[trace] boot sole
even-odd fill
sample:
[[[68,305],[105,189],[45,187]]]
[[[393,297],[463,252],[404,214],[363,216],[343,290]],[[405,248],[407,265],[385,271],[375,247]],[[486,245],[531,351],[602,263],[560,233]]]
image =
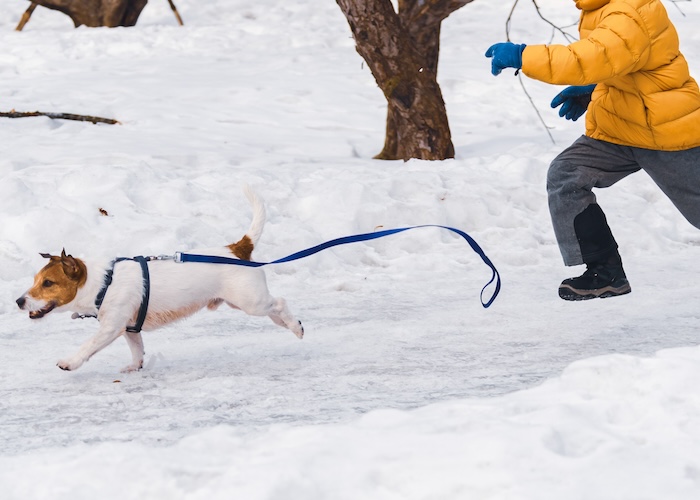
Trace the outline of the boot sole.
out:
[[[599,289],[591,290],[585,290],[577,289],[567,285],[563,285],[559,287],[559,295],[563,300],[572,301],[590,300],[596,298],[605,298],[628,294],[632,291],[629,282],[619,287],[614,287],[610,286]]]

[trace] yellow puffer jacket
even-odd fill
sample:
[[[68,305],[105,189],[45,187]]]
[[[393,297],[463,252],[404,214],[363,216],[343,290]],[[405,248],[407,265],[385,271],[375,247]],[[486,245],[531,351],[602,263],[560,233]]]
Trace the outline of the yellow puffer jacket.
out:
[[[574,0],[577,7],[582,11],[579,26],[581,40],[568,45],[528,45],[522,54],[523,72],[531,78],[554,84],[571,85],[597,84],[586,116],[586,136],[622,145],[670,151],[689,149],[700,145],[700,93],[696,81],[690,77],[687,62],[679,50],[678,35],[660,0]]]

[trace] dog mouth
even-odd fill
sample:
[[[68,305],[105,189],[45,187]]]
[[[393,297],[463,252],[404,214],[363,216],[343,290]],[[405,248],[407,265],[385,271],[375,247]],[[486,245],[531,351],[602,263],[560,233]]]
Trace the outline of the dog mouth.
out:
[[[38,319],[43,317],[50,312],[57,306],[54,302],[51,302],[41,309],[34,311],[30,311],[29,314],[29,318],[32,319]]]

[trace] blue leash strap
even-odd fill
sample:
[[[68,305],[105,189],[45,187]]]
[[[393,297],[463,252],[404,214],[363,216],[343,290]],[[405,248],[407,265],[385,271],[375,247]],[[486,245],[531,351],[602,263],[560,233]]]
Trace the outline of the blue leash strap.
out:
[[[420,225],[373,232],[337,238],[315,246],[308,248],[271,262],[258,262],[218,256],[182,253],[178,252],[175,257],[176,262],[190,262],[238,265],[250,267],[261,267],[266,265],[284,263],[305,258],[329,248],[350,243],[372,240],[406,231],[412,229],[428,227],[435,227],[445,229],[458,234],[468,242],[471,247],[492,270],[492,276],[488,283],[481,290],[480,299],[483,307],[488,308],[493,303],[500,291],[501,285],[500,274],[492,262],[473,238],[466,233],[458,229],[440,225]],[[485,289],[495,282],[495,290],[489,299],[485,303],[484,298]]]

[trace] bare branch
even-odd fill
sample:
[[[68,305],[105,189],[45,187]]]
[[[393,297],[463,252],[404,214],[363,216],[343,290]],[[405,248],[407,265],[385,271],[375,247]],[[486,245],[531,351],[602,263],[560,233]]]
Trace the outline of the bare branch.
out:
[[[506,41],[511,41],[510,38],[510,28],[513,14],[518,4],[519,0],[515,0],[508,17],[506,21]]]
[[[553,144],[557,144],[556,143],[549,129],[550,127],[547,125],[538,109],[535,104],[534,101],[528,92],[523,82],[522,75],[518,73],[519,82],[525,94],[529,100],[539,119],[542,125],[545,129],[549,137]]]
[[[16,28],[16,31],[22,31],[24,27],[28,22],[37,6],[36,2],[32,2],[28,9],[24,12],[18,25]]]
[[[173,1],[174,0],[168,0],[170,6],[173,11],[176,18],[180,26],[183,26],[184,24],[182,19]]]
[[[571,43],[578,40],[578,38],[565,31],[565,29],[573,26],[577,26],[577,22],[563,27],[558,26],[546,18],[542,13],[536,1],[537,0],[531,0],[539,17],[553,28],[553,34],[557,31],[561,33],[568,42]],[[510,30],[513,14],[520,0],[515,0],[506,22],[506,40],[510,42]]]
[[[685,13],[678,5],[679,2],[689,2],[692,0],[671,0],[674,5],[684,18],[686,15]]]
[[[557,144],[556,143],[547,125],[532,98],[525,87],[521,74],[520,74],[519,69],[516,73],[518,76],[520,84],[525,94],[536,113],[540,122],[543,126],[553,144]],[[515,0],[514,4],[510,12],[506,22],[506,39],[510,42],[510,25],[512,17],[519,0]],[[545,19],[539,12],[539,8],[534,0],[532,0],[536,7],[541,18]]]
[[[15,118],[45,116],[52,119],[61,119],[79,121],[86,121],[94,124],[98,123],[113,124],[121,124],[119,121],[112,119],[93,116],[64,113],[42,112],[38,111],[32,112],[18,112],[13,110],[9,112],[0,112],[0,117]]]
[[[569,43],[573,42],[578,40],[578,38],[570,34],[563,29],[553,23],[543,16],[537,3],[536,0],[531,0],[534,5],[537,13],[540,18],[548,24],[555,30],[560,32]]]

